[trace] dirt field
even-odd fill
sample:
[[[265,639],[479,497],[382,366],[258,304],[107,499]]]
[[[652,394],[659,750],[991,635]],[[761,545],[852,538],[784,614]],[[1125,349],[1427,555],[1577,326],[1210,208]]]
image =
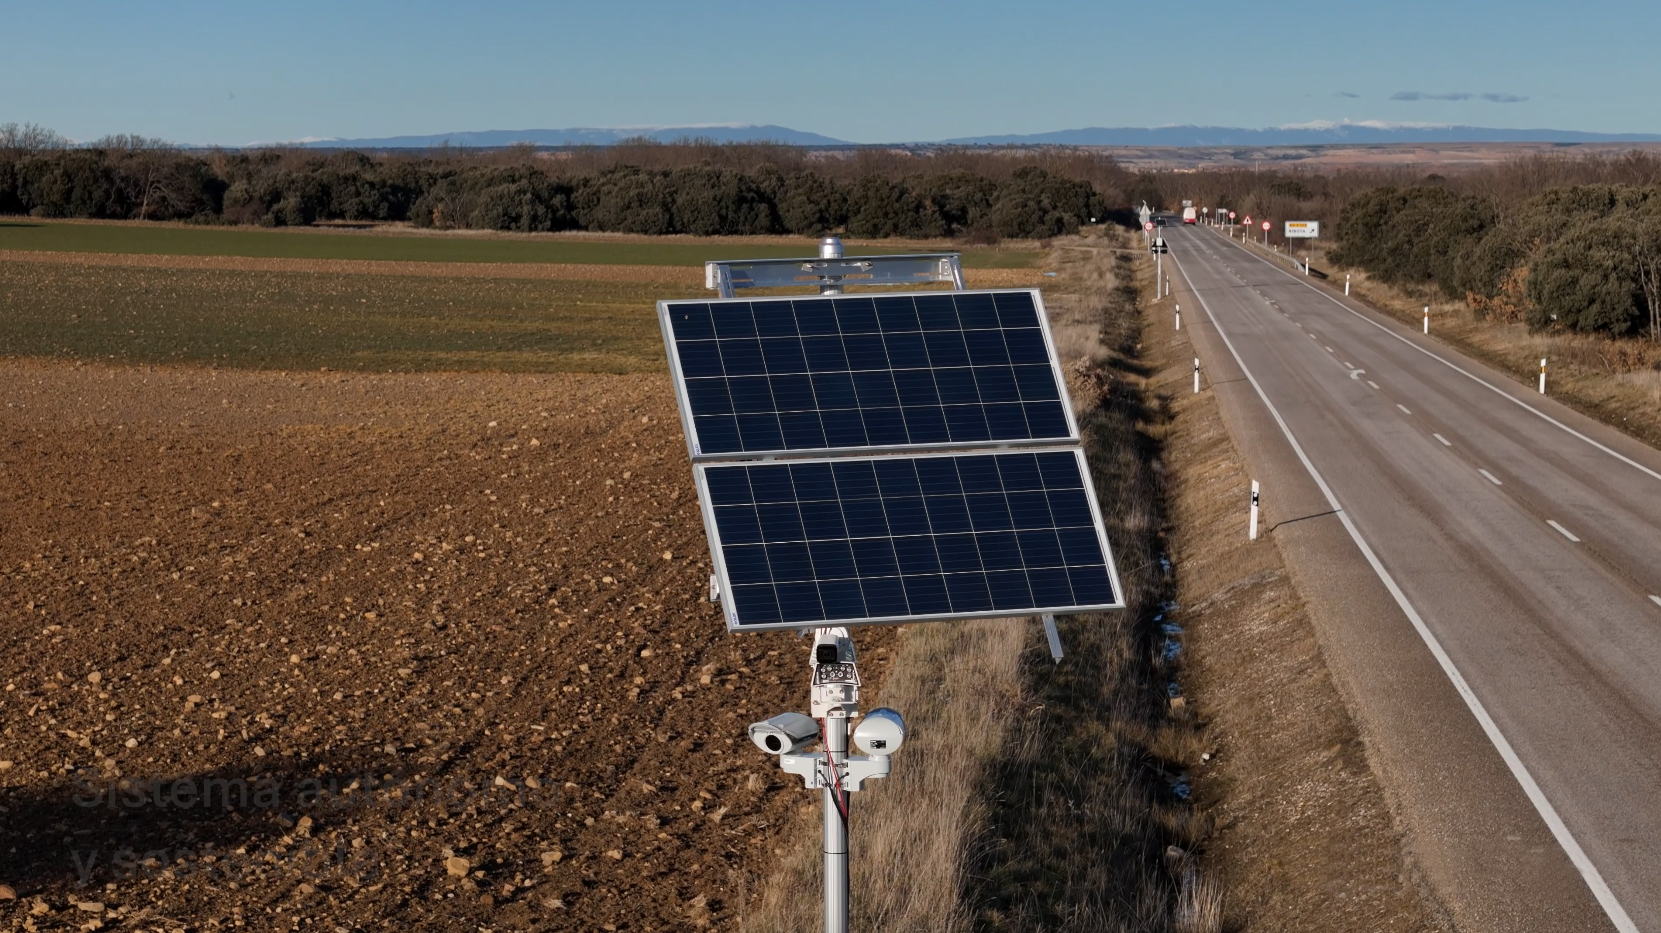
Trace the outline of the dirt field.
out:
[[[667,380],[659,375],[368,374],[244,372],[0,361],[0,629],[10,649],[0,661],[1,878],[20,898],[0,905],[6,929],[484,929],[650,930],[732,926],[782,842],[777,829],[812,800],[743,740],[748,721],[804,704],[805,647],[791,635],[727,637],[705,595],[709,561]],[[862,637],[868,680],[881,681],[889,639]]]

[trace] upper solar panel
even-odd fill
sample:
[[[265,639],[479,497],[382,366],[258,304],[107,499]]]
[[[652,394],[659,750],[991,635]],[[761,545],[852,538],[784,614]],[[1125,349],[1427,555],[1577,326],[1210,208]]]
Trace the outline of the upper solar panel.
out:
[[[814,451],[855,451],[1077,442],[1077,434],[1036,290],[933,292],[876,296],[819,296],[760,300],[660,301],[659,310],[684,396],[689,445],[695,460]]]

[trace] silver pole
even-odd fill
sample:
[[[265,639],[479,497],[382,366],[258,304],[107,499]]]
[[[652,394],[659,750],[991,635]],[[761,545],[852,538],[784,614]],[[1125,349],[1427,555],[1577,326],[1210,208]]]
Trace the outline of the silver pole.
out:
[[[844,259],[844,247],[839,237],[827,236],[820,241],[819,250],[819,259]],[[828,295],[843,294],[843,288],[839,282],[834,284],[821,284],[819,293]]]
[[[824,933],[847,933],[849,926],[849,885],[848,828],[845,818],[850,798],[837,782],[828,782],[823,789],[823,828]],[[845,714],[828,716],[824,720],[827,764],[832,774],[842,774],[847,760],[848,736],[848,720]]]

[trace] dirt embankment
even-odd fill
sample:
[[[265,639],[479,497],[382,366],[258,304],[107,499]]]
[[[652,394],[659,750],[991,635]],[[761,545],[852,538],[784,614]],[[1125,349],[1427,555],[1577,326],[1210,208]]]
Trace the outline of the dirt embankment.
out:
[[[708,556],[668,382],[661,376],[339,375],[78,366],[0,362],[0,633],[9,649],[0,660],[0,880],[21,896],[0,906],[6,929],[83,929],[90,922],[165,930],[358,928],[655,930],[729,925],[782,845],[780,830],[808,800],[743,738],[748,721],[804,704],[805,649],[790,635],[728,637],[707,601]],[[867,680],[881,682],[889,639],[881,630],[862,640]]]
[[[1370,768],[1361,739],[1327,670],[1314,630],[1270,534],[1250,543],[1247,530],[1249,479],[1210,393],[1192,394],[1190,383],[1192,348],[1184,333],[1174,331],[1169,298],[1149,305],[1144,341],[1154,392],[1165,398],[1170,414],[1163,450],[1169,478],[1173,560],[1179,608],[1173,618],[1184,630],[1184,703],[1193,707],[1210,732],[1209,750],[1196,770],[1196,792],[1216,825],[1207,843],[1206,863],[1223,874],[1227,885],[1226,929],[1268,931],[1443,930],[1408,866],[1381,787]]]

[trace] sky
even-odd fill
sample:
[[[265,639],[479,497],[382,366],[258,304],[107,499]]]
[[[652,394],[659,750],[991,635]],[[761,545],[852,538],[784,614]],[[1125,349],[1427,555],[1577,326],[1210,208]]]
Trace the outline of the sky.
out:
[[[1661,2],[1417,1],[1266,4],[1196,0],[872,3],[661,2],[606,0],[573,3],[292,0],[279,4],[150,0],[146,3],[12,0],[4,14],[5,54],[0,57],[0,122],[39,123],[78,141],[126,132],[195,145],[510,129],[772,123],[856,142],[892,142],[1102,126],[1210,125],[1260,127],[1344,120],[1661,133]]]

